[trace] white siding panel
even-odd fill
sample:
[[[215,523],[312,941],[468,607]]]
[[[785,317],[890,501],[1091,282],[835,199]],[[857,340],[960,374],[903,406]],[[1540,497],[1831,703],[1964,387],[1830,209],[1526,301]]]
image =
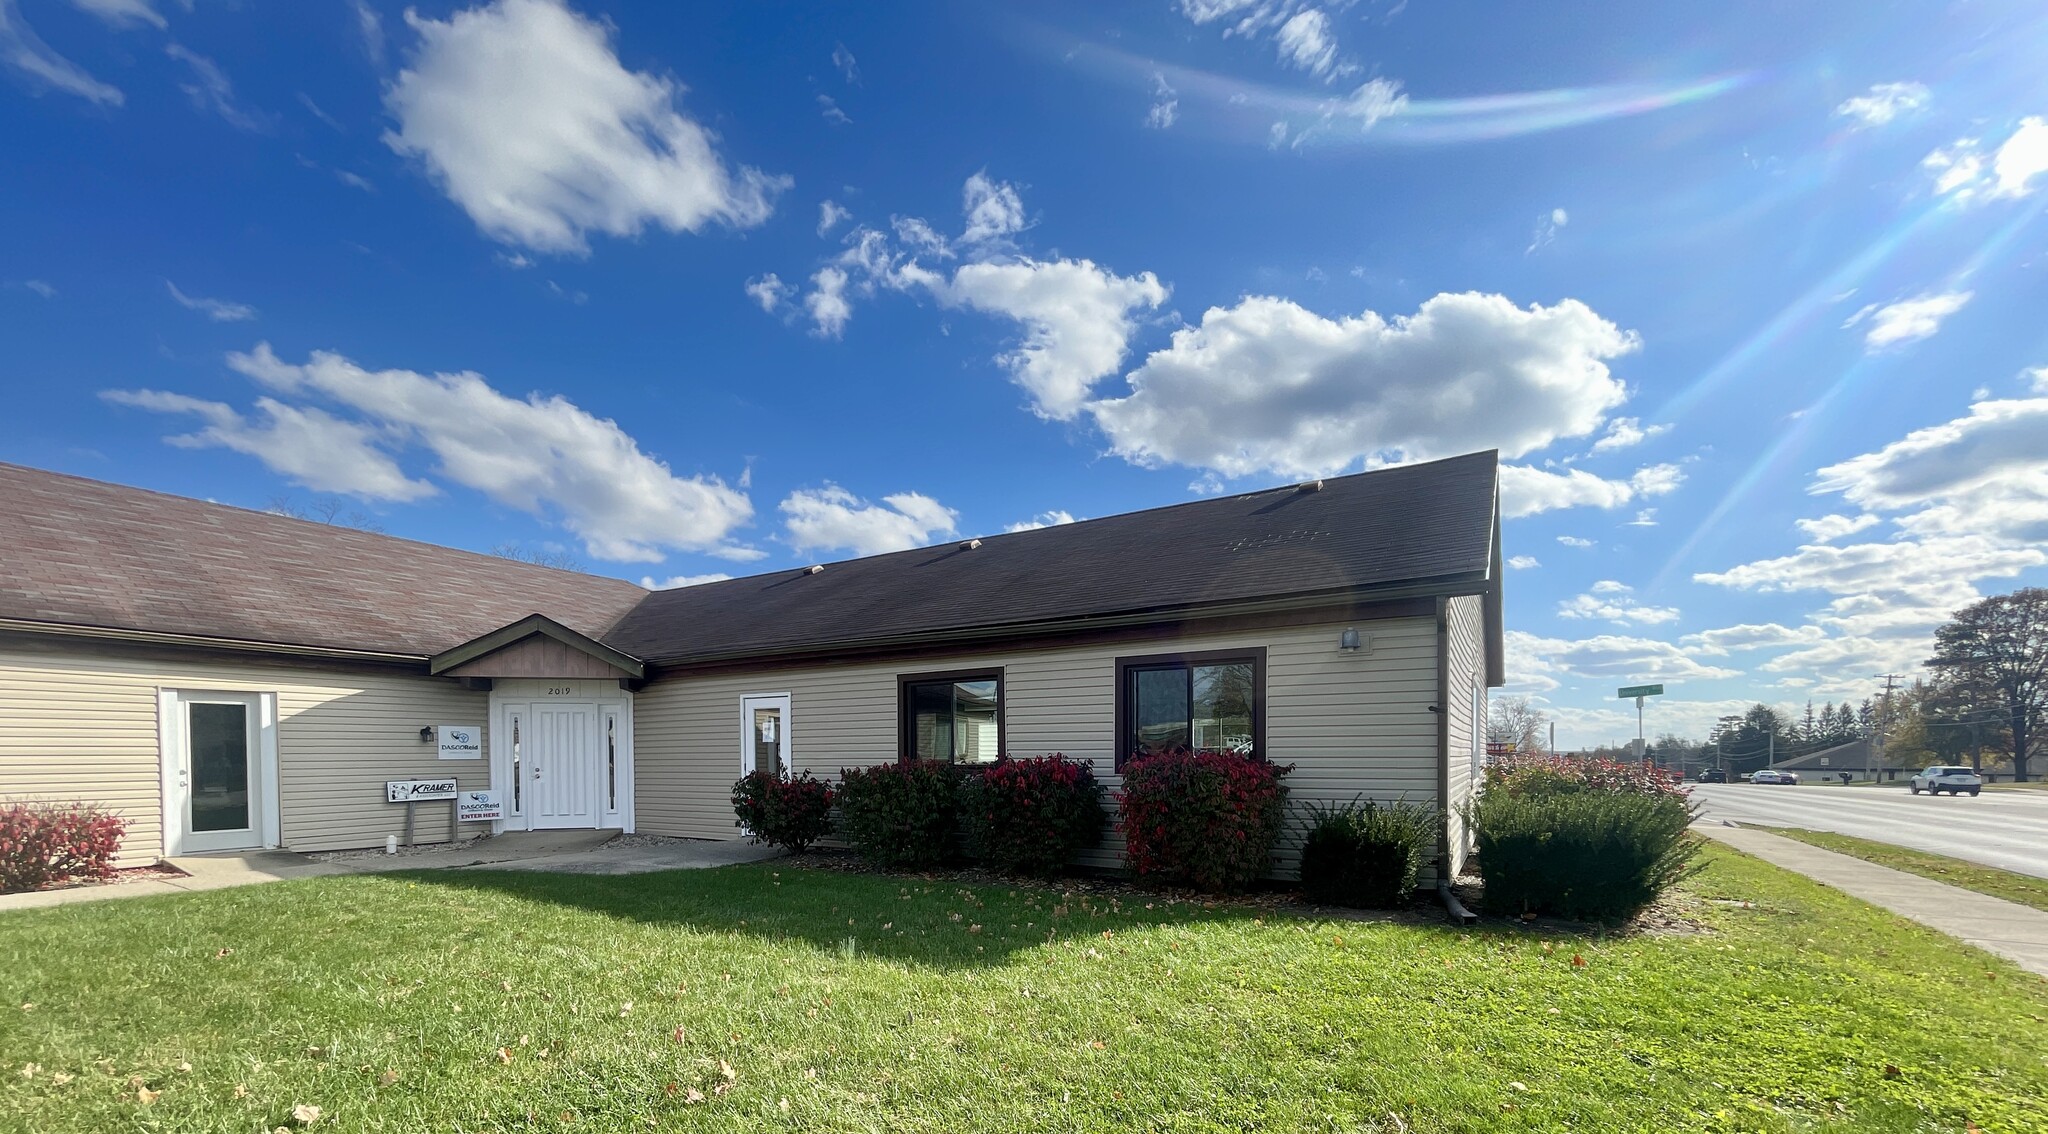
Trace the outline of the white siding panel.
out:
[[[39,648],[0,652],[0,797],[95,802],[121,814],[130,821],[121,864],[149,862],[162,852],[157,696],[159,688],[277,694],[281,832],[284,845],[301,851],[373,846],[402,831],[404,808],[384,803],[384,780],[455,775],[463,789],[489,787],[488,761],[442,761],[417,737],[422,726],[485,723],[488,696],[440,679],[391,674],[342,673],[244,663],[146,659]],[[446,803],[421,805],[420,842],[447,838]]]
[[[794,768],[830,778],[841,768],[897,760],[897,677],[902,673],[1001,666],[1005,672],[1005,726],[1009,755],[1025,756],[1056,752],[1092,763],[1099,777],[1114,789],[1115,662],[1117,657],[1181,651],[1266,647],[1267,750],[1274,761],[1296,767],[1287,779],[1293,801],[1348,801],[1357,796],[1436,804],[1435,626],[1429,617],[1355,624],[1371,639],[1371,650],[1351,655],[1337,649],[1343,623],[1190,637],[1171,641],[1055,648],[672,679],[654,683],[636,700],[638,820],[642,832],[720,839],[736,838],[729,789],[739,774],[739,699],[746,694],[787,692],[793,697],[789,724]],[[1112,868],[1120,863],[1120,845],[1113,835],[1089,863]],[[1298,836],[1291,822],[1285,844],[1290,852]]]
[[[1453,873],[1461,868],[1470,847],[1470,837],[1459,810],[1473,798],[1484,750],[1487,695],[1485,659],[1483,599],[1477,596],[1463,596],[1450,599],[1447,611],[1449,667],[1446,697],[1450,728],[1449,763],[1451,850],[1454,858]]]

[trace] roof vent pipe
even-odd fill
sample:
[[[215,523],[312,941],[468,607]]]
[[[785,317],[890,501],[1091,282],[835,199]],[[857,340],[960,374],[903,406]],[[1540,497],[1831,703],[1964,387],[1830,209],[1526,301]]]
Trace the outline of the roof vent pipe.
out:
[[[982,541],[976,538],[963,541],[959,546],[961,550],[972,550],[978,548],[982,545]]]
[[[1297,485],[1296,490],[1301,493],[1312,493],[1321,491],[1324,486],[1324,482],[1320,479],[1310,480]]]
[[[823,566],[814,564],[803,569],[803,573],[807,575],[815,575],[820,573],[824,570]]]

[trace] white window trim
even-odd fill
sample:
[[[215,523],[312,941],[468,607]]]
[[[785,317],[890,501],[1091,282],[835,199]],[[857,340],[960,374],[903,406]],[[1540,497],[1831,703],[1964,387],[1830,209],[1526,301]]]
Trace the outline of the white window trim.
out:
[[[281,791],[279,775],[278,731],[279,715],[277,693],[240,690],[158,688],[158,746],[160,785],[160,827],[163,858],[184,855],[186,793],[176,783],[183,756],[183,706],[186,700],[217,698],[252,699],[257,710],[258,804],[261,808],[260,845],[263,850],[281,847]],[[193,853],[235,853],[227,851]]]
[[[780,745],[787,758],[791,776],[796,773],[793,737],[793,698],[790,692],[778,692],[745,694],[740,697],[738,738],[740,747],[741,777],[755,772],[752,727],[750,704],[758,701],[780,701],[782,736]]]

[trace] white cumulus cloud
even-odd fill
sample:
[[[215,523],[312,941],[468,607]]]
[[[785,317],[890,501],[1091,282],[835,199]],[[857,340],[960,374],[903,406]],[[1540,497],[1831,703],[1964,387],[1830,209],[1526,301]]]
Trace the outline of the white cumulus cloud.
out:
[[[2037,189],[2036,180],[2048,171],[2048,120],[2038,116],[2025,118],[1996,148],[1987,152],[1984,138],[1962,138],[1929,154],[1921,164],[1934,178],[1934,192],[1965,202],[2025,198]]]
[[[198,432],[169,436],[168,443],[184,448],[222,448],[252,456],[291,481],[312,490],[401,502],[422,499],[439,491],[431,483],[406,476],[384,446],[386,440],[378,429],[358,422],[343,420],[316,408],[293,407],[267,397],[256,400],[257,418],[252,421],[226,404],[155,390],[110,390],[101,395],[111,403],[162,413],[198,416],[205,424]]]
[[[1929,88],[1919,82],[1891,82],[1872,85],[1867,93],[1847,99],[1834,108],[1834,116],[1852,119],[1856,128],[1883,126],[1902,116],[1918,110],[1927,104],[1931,96]]]
[[[679,86],[667,78],[626,70],[612,49],[609,27],[571,11],[561,0],[500,0],[488,6],[459,11],[444,22],[406,12],[421,41],[385,95],[385,105],[399,126],[384,136],[392,150],[419,159],[442,189],[493,239],[548,252],[586,253],[590,232],[630,237],[652,224],[672,232],[695,231],[714,221],[745,229],[763,222],[789,179],[726,164],[710,131],[678,110]]]
[[[759,554],[725,542],[753,511],[745,495],[708,476],[681,477],[646,453],[614,422],[594,416],[561,397],[508,398],[475,373],[428,374],[396,369],[370,372],[338,354],[316,351],[305,364],[286,364],[264,343],[248,353],[229,354],[229,366],[275,393],[256,402],[264,420],[252,423],[225,405],[151,391],[109,391],[109,400],[162,412],[199,414],[209,428],[172,440],[181,445],[222,447],[244,452],[306,487],[403,502],[436,492],[432,481],[406,477],[393,455],[419,449],[435,458],[434,476],[482,492],[497,503],[556,522],[581,537],[590,555],[613,561],[655,561],[667,551],[694,551],[746,559]],[[284,404],[286,396],[300,402],[319,401],[353,415],[350,419],[321,406]]]
[[[1065,510],[1051,510],[1040,514],[1028,520],[1011,523],[1005,526],[1005,532],[1013,533],[1075,523],[1077,518]]]
[[[1169,347],[1153,352],[1128,378],[1130,393],[1088,407],[1118,455],[1139,464],[1183,464],[1238,477],[1263,470],[1294,477],[1333,474],[1361,461],[1368,466],[1495,448],[1514,458],[1564,438],[1591,435],[1627,394],[1605,363],[1636,348],[1637,339],[1575,300],[1521,308],[1500,295],[1438,294],[1413,314],[1389,320],[1372,311],[1331,319],[1282,298],[1257,296],[1206,311],[1199,325],[1176,331]]]
[[[918,547],[956,531],[957,512],[918,492],[886,495],[878,505],[865,500],[834,484],[820,488],[796,490],[780,504],[789,543],[797,550],[842,549],[864,556]]]
[[[1969,291],[1951,291],[1939,293],[1927,293],[1886,305],[1867,308],[1853,315],[1844,327],[1851,327],[1867,320],[1869,325],[1865,335],[1866,348],[1873,352],[1930,338],[1938,332],[1945,321],[1966,306],[1975,293]]]

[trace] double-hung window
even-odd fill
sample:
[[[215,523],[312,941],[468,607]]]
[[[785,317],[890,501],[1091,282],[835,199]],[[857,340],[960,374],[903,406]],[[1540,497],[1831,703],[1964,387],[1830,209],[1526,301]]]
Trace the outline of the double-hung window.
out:
[[[1119,658],[1117,662],[1117,768],[1134,758],[1171,751],[1227,752],[1264,758],[1264,724],[1265,649],[1253,649]]]
[[[999,761],[1003,752],[1003,675],[1000,669],[907,675],[899,677],[900,753],[902,760],[934,760],[957,764],[985,764]]]

